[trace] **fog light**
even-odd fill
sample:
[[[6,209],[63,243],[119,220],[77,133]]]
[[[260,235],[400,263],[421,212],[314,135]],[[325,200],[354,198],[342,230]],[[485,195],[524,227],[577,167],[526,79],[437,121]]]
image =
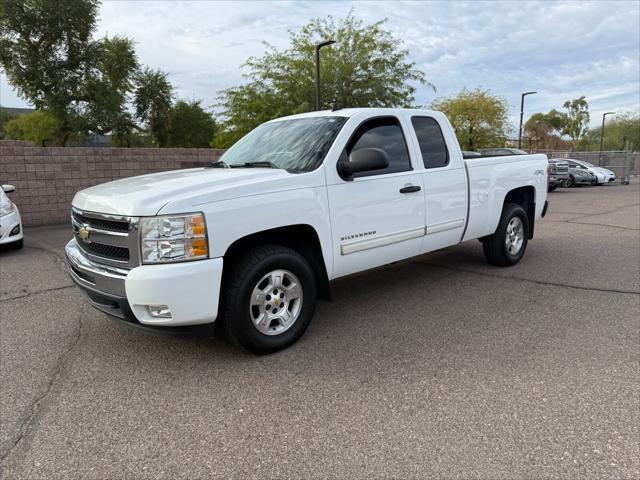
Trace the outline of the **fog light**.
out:
[[[167,305],[147,305],[147,309],[152,317],[157,318],[171,318],[171,311]]]
[[[20,227],[20,225],[16,225],[11,231],[9,235],[9,236],[13,236],[19,234],[21,230]]]

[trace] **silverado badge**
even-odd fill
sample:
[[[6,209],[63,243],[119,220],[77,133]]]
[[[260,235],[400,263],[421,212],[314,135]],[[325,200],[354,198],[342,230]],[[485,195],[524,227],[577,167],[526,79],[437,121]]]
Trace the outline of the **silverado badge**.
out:
[[[83,225],[79,229],[78,233],[80,238],[86,243],[92,243],[89,239],[90,233],[90,231],[87,226]]]

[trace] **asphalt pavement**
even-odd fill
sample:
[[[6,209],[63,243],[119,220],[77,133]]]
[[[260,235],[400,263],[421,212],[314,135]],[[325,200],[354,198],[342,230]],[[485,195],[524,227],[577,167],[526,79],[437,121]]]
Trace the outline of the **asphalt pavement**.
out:
[[[309,330],[295,346],[264,358],[238,351],[221,340],[169,338],[144,334],[124,327],[86,305],[64,270],[62,249],[70,235],[70,226],[27,228],[23,251],[0,253],[0,421],[0,477],[4,479],[289,478],[403,478],[574,478],[640,478],[640,187],[636,179],[631,185],[558,190],[551,193],[548,217],[537,223],[535,236],[520,264],[506,269],[487,265],[477,240],[333,282],[334,302],[320,304]]]

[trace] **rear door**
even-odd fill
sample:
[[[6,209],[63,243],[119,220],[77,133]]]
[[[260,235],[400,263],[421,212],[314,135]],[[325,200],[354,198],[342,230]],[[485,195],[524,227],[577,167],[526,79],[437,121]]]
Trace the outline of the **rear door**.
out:
[[[425,208],[422,175],[415,170],[415,158],[410,157],[409,138],[400,118],[395,116],[381,116],[366,120],[357,126],[342,153],[342,158],[347,158],[351,152],[363,148],[379,148],[386,152],[391,162],[387,169],[358,173],[351,182],[336,177],[336,182],[329,182],[327,187],[331,217],[331,225],[334,242],[334,278],[413,256],[419,253],[425,231]]]
[[[411,116],[410,121],[415,133],[416,150],[420,152],[422,167],[422,179],[425,191],[426,207],[426,235],[421,246],[421,252],[427,252],[459,243],[465,227],[467,212],[467,180],[463,161],[457,148],[448,148],[456,141],[451,130],[444,131],[436,118],[423,114]],[[445,134],[450,137],[449,146],[445,138]]]

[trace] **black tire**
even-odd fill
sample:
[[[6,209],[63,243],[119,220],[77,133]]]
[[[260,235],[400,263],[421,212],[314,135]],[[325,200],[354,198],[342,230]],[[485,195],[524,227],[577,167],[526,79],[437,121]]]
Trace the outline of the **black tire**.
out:
[[[222,328],[227,339],[256,354],[269,354],[285,348],[297,341],[305,332],[314,314],[317,296],[317,284],[313,269],[302,255],[293,249],[277,245],[266,245],[253,248],[241,254],[236,262],[232,262],[224,277],[225,288],[222,296],[221,317]],[[254,324],[250,314],[250,299],[254,288],[263,276],[276,269],[285,269],[297,276],[302,285],[303,299],[299,316],[290,328],[277,335],[268,335],[260,332]]]
[[[525,211],[520,205],[508,203],[504,205],[501,217],[496,232],[492,235],[485,238],[483,242],[483,248],[485,256],[488,262],[494,265],[501,266],[512,266],[518,263],[524,254],[527,246],[529,235],[529,222],[528,217]],[[519,251],[514,256],[509,252],[506,245],[507,233],[507,228],[510,221],[515,217],[519,217],[522,223],[524,232],[522,244]]]
[[[574,176],[570,176],[570,178],[568,182],[568,187],[576,187],[575,180]]]
[[[557,186],[558,185],[553,185],[555,186],[549,186],[548,188],[548,192],[552,192],[556,190]]]

